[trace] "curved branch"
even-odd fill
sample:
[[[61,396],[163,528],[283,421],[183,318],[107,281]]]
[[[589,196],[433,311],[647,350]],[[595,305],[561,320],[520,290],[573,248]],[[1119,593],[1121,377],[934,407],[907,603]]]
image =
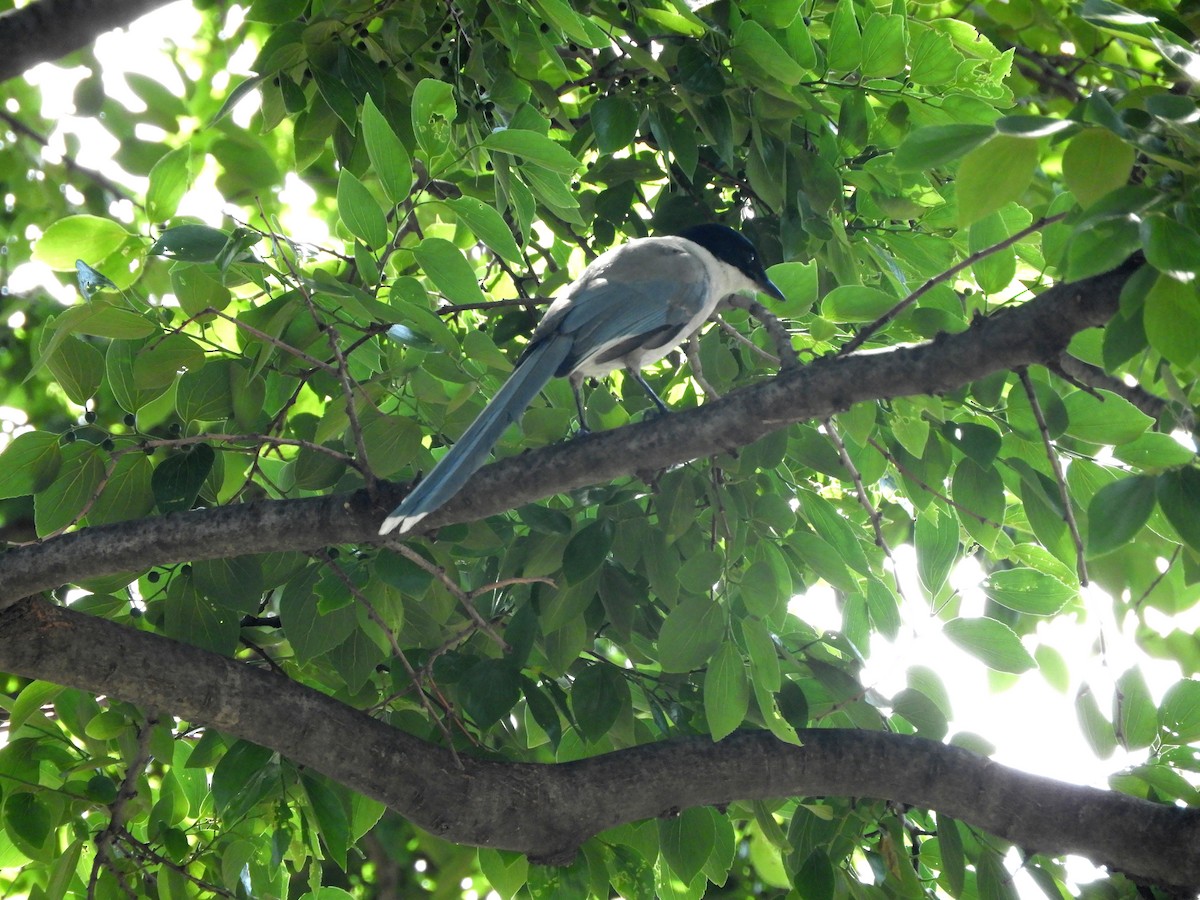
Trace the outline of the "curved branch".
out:
[[[730,393],[704,406],[508,458],[481,469],[455,499],[423,520],[417,531],[494,515],[557,493],[672,466],[745,446],[780,428],[803,420],[826,418],[861,401],[949,391],[998,371],[1055,361],[1078,331],[1103,324],[1116,312],[1121,285],[1141,264],[1132,260],[1111,272],[1070,285],[1055,286],[1030,302],[974,322],[966,331],[920,344],[819,360],[805,367]],[[273,500],[187,512],[84,529],[12,550],[0,557],[0,610],[26,596],[67,583],[114,573],[142,571],[149,565],[289,550],[310,550],[341,543],[378,541],[378,523],[403,495],[401,487],[380,485],[375,507],[362,492],[298,500]]]
[[[383,803],[443,840],[520,851],[541,862],[566,863],[585,840],[604,829],[690,807],[783,796],[854,796],[897,801],[943,812],[1035,853],[1078,853],[1139,880],[1194,889],[1200,886],[1200,812],[1022,773],[958,748],[911,736],[840,729],[800,731],[803,747],[782,743],[766,732],[741,732],[715,744],[707,737],[644,745],[564,764],[505,763],[459,756],[386,725],[323,694],[272,673],[183,644],[36,600],[0,613],[0,669],[109,695],[161,714],[171,714],[261,744]]]
[[[18,76],[36,64],[54,60],[90,44],[102,33],[128,24],[142,15],[166,4],[172,0],[38,0],[20,8],[0,13],[0,82]]]

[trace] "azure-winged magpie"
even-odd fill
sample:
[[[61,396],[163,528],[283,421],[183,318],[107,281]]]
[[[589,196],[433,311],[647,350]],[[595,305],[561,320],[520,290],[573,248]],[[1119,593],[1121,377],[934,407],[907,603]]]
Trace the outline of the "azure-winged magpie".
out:
[[[464,434],[381,525],[379,534],[404,533],[453,497],[482,464],[505,429],[519,417],[551,377],[570,377],[583,427],[583,409],[578,386],[585,377],[602,375],[624,366],[664,413],[667,408],[641,375],[640,369],[658,360],[689,338],[712,314],[721,300],[737,291],[756,290],[780,300],[784,297],[766,274],[753,245],[737,231],[722,225],[705,223],[673,236],[637,238],[602,254],[549,306],[509,378]]]

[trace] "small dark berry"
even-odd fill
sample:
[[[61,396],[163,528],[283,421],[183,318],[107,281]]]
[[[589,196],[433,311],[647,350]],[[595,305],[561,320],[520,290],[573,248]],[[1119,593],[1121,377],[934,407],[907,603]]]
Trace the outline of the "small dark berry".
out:
[[[405,72],[411,72],[415,70],[415,65],[410,61],[405,61],[403,68]]]
[[[136,425],[136,416],[131,413],[124,415],[123,421],[126,426],[133,427]]]
[[[103,450],[110,452],[115,449],[115,445],[113,439],[104,439],[101,445]]]
[[[492,171],[494,167],[493,168],[493,164],[490,160],[485,162],[485,171]]]
[[[91,424],[95,422],[97,418],[97,415],[95,411],[90,409],[85,411],[84,415],[84,419],[86,423]]]
[[[571,41],[568,46],[569,51],[572,53],[577,53],[579,49],[578,45]]]
[[[389,66],[388,61],[382,59],[377,62],[377,67],[381,70],[386,70]]]
[[[144,614],[143,610],[138,607],[131,607],[130,611],[130,615],[132,619],[137,619],[141,618]]]
[[[161,574],[158,570],[153,570],[148,573],[146,577],[149,582],[153,583],[157,583],[161,578]]]
[[[184,564],[181,568],[181,573],[185,576],[190,576],[192,572],[192,568],[190,564]]]
[[[629,7],[628,3],[627,3],[622,0],[622,2],[619,2],[617,6],[618,11],[623,12],[628,11]]]
[[[443,24],[443,25],[441,30],[443,34],[448,34],[452,32],[454,28],[453,23],[447,22]]]
[[[544,34],[549,33],[550,29],[549,23],[542,22],[539,27],[540,31]]]
[[[365,42],[360,40],[356,42],[355,46],[358,50],[362,51],[366,50],[367,46]]]
[[[68,432],[63,435],[63,439],[65,443],[72,443],[76,441],[77,437],[74,432]]]
[[[154,447],[148,445],[147,443],[143,442],[142,447],[143,452],[148,456],[153,456],[155,451]]]
[[[275,86],[280,86],[280,78],[277,76],[272,79],[272,84]]]
[[[448,68],[450,64],[449,57],[444,55],[439,60],[440,65],[444,68]]]
[[[337,559],[340,554],[340,549],[336,547],[332,547],[328,549],[327,554],[330,559]]]
[[[440,50],[442,46],[442,41],[433,41],[430,46],[430,49],[435,52]]]

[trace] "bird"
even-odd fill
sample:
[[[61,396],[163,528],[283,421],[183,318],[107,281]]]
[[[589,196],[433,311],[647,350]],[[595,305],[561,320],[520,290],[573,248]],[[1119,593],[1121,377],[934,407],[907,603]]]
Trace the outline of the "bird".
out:
[[[753,290],[782,301],[785,297],[765,272],[754,245],[733,227],[708,222],[671,235],[632,239],[599,255],[548,307],[506,382],[453,446],[382,523],[378,534],[405,533],[456,495],[485,460],[508,425],[515,422],[552,377],[568,377],[575,392],[581,430],[586,432],[580,386],[584,378],[601,376],[623,366],[664,414],[669,410],[640,373],[642,368],[664,357],[695,333],[728,295]]]

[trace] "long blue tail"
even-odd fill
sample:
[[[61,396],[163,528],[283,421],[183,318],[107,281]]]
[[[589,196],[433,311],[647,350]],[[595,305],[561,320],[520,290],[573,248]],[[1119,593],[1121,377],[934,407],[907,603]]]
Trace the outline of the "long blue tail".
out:
[[[401,535],[415,526],[419,521],[451,499],[487,459],[492,448],[507,427],[517,420],[538,393],[553,376],[571,351],[571,340],[557,334],[530,349],[498,392],[451,449],[381,525],[379,532],[382,536],[398,528]]]

